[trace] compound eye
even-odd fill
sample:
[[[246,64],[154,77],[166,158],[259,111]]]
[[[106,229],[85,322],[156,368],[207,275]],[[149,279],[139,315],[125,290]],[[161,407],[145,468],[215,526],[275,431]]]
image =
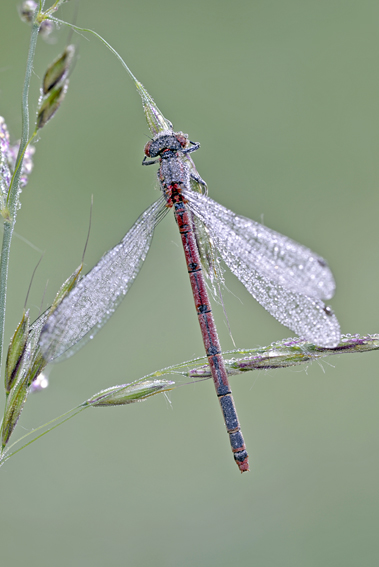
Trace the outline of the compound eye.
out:
[[[186,147],[186,146],[188,142],[188,138],[183,134],[177,134],[176,137],[177,140],[183,148]]]
[[[144,150],[144,152],[147,157],[151,157],[150,154],[150,150],[152,142],[153,141],[150,141],[146,143]]]

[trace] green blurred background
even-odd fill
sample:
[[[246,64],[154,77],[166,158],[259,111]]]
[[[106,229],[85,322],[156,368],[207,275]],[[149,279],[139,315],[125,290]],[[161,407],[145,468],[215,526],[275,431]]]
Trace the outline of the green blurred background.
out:
[[[231,382],[251,461],[251,473],[240,476],[232,458],[211,381],[174,390],[168,403],[163,395],[125,408],[87,411],[20,453],[1,469],[1,564],[39,566],[230,566],[291,567],[372,566],[378,563],[379,382],[377,353],[336,357],[308,367],[247,374]],[[202,142],[194,160],[209,187],[210,196],[239,213],[254,218],[310,247],[327,259],[337,279],[337,294],[331,303],[345,334],[379,332],[378,308],[379,248],[377,221],[379,206],[379,139],[378,2],[370,0],[265,0],[120,1],[80,0],[76,23],[97,30],[120,52],[175,128],[189,133],[192,140]],[[157,197],[155,168],[140,167],[148,132],[136,89],[114,57],[94,37],[74,35],[79,54],[65,102],[38,142],[33,175],[23,193],[16,231],[46,253],[34,281],[29,303],[32,315],[37,316],[45,284],[49,280],[45,306],[80,261],[88,227],[90,199],[94,194],[92,230],[86,258],[87,270],[120,239],[142,211]],[[148,259],[124,303],[101,333],[77,355],[52,369],[49,389],[29,399],[17,429],[20,434],[68,410],[102,388],[132,380],[157,369],[202,355],[202,345],[174,220],[170,217],[158,227]],[[2,0],[0,11],[0,110],[16,140],[20,135],[20,99],[30,29],[19,20],[14,0]],[[236,346],[254,348],[292,335],[267,314],[229,273],[224,300]],[[15,237],[10,268],[7,338],[19,322],[29,280],[40,254]],[[67,41],[68,30],[64,27],[47,43],[39,41],[30,98],[33,116],[42,74]],[[221,308],[215,308],[223,349],[232,349]],[[58,15],[72,21],[76,4],[70,1]]]

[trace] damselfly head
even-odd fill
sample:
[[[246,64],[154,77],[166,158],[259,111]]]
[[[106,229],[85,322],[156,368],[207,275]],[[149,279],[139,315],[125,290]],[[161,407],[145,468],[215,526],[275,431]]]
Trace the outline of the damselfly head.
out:
[[[172,151],[176,151],[181,150],[188,145],[188,136],[179,131],[179,133],[169,132],[166,131],[158,134],[151,140],[145,145],[144,153],[148,157],[156,157],[168,150]]]

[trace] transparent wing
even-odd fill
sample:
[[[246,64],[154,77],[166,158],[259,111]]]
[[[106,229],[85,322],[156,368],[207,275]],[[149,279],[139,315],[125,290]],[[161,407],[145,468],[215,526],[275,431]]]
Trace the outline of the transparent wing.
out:
[[[50,312],[50,308],[48,308],[36,319],[30,327],[28,338],[28,344],[30,344],[31,351],[34,351],[38,345],[42,329],[44,326]]]
[[[133,283],[145,259],[150,246],[154,230],[156,226],[168,211],[162,196],[144,212],[124,237],[119,244],[105,254],[89,273],[85,275],[51,315],[47,319],[42,331],[40,339],[40,347],[46,359],[50,362],[70,356],[75,352],[104,325],[114,312]]]
[[[290,328],[300,336],[322,347],[333,347],[338,343],[340,335],[339,323],[331,310],[319,298],[330,298],[333,294],[335,287],[334,279],[325,261],[307,248],[280,234],[254,221],[237,215],[204,195],[186,191],[185,195],[191,210],[205,226],[211,239],[226,264],[258,302],[281,323]]]
[[[204,273],[209,280],[211,285],[210,290],[215,300],[219,301],[220,288],[224,283],[223,270],[221,266],[220,259],[213,246],[206,229],[203,223],[194,215],[193,216],[196,240]]]
[[[246,262],[263,275],[277,283],[295,291],[325,299],[329,299],[333,296],[335,289],[335,284],[333,276],[325,260],[306,247],[279,233],[245,217],[239,216],[206,196],[186,192],[185,196],[188,200],[191,208],[208,229],[212,228],[215,232],[226,231],[224,236],[231,250],[239,249]]]

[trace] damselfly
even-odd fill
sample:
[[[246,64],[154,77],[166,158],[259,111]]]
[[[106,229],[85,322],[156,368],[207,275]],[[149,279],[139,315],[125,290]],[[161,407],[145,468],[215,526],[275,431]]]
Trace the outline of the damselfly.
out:
[[[158,178],[163,195],[142,214],[119,244],[105,254],[98,263],[77,285],[48,318],[41,334],[40,344],[45,357],[49,361],[68,356],[99,329],[113,313],[133,283],[146,257],[155,227],[172,208],[180,233],[204,344],[235,460],[241,472],[248,471],[248,457],[239,424],[212,313],[202,268],[205,259],[204,246],[209,250],[216,249],[222,259],[258,302],[281,323],[288,327],[301,337],[321,347],[335,347],[339,341],[340,333],[338,321],[330,308],[321,301],[332,297],[335,288],[334,279],[324,259],[298,243],[254,221],[235,214],[208,197],[205,190],[196,192],[191,186],[206,187],[205,183],[198,174],[189,155],[200,147],[189,140],[187,136],[166,128],[159,132],[146,144],[143,165],[159,164]]]

